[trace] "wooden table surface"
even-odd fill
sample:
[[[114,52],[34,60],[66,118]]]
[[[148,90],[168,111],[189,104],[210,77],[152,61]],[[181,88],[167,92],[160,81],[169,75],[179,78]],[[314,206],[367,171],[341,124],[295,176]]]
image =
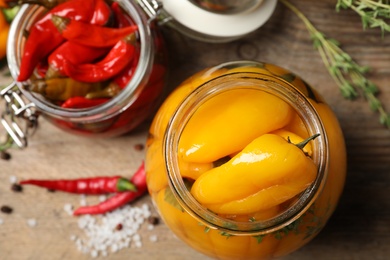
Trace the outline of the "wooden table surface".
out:
[[[348,152],[348,174],[345,189],[338,208],[324,230],[309,244],[286,259],[388,259],[390,252],[390,193],[388,189],[390,182],[390,131],[378,123],[378,115],[372,112],[363,98],[352,101],[345,100],[325,68],[303,24],[294,14],[279,3],[273,16],[265,25],[253,33],[234,42],[219,44],[202,43],[189,39],[170,29],[164,29],[170,56],[170,78],[168,87],[172,88],[189,76],[203,68],[228,61],[248,59],[273,63],[284,67],[302,76],[326,98],[340,120],[345,136]],[[70,238],[73,234],[82,238],[83,232],[78,226],[78,219],[67,214],[63,207],[68,203],[77,206],[81,197],[62,193],[51,193],[32,187],[26,187],[22,193],[16,193],[10,190],[10,178],[69,178],[119,174],[132,175],[144,157],[144,151],[135,150],[135,145],[144,143],[150,119],[133,133],[116,138],[91,140],[68,134],[52,126],[41,118],[39,129],[29,140],[28,149],[11,151],[12,159],[8,161],[0,160],[0,205],[10,205],[13,209],[12,214],[0,213],[0,259],[56,260],[71,259],[91,259],[90,255],[81,253]],[[390,38],[388,34],[382,37],[379,29],[363,30],[358,16],[352,11],[335,12],[335,0],[314,1],[310,0],[292,0],[319,29],[340,42],[344,49],[360,64],[372,67],[369,78],[379,86],[381,93],[379,97],[390,112]],[[105,259],[208,259],[178,241],[162,222],[152,230],[143,227],[140,232],[143,243],[141,248],[130,247],[111,254]],[[145,196],[133,206],[139,206],[145,203],[152,207],[149,196]],[[34,219],[38,222],[34,228],[27,224],[28,219]],[[149,240],[151,235],[157,236],[157,243]],[[5,84],[8,79],[2,76],[1,83]]]

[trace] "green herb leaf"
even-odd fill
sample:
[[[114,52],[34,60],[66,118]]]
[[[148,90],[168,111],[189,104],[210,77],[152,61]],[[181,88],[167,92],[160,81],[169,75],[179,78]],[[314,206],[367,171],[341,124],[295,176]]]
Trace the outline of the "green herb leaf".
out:
[[[362,24],[364,29],[371,28],[380,28],[383,36],[385,32],[390,32],[390,27],[388,19],[390,18],[390,1],[386,0],[377,1],[367,0],[338,0],[336,7],[336,11],[340,11],[342,9],[350,9],[356,12],[361,18]]]
[[[258,244],[260,244],[263,240],[266,235],[257,235],[259,236],[254,236],[254,237],[257,241]]]
[[[231,234],[223,231],[219,233],[221,234],[220,235],[227,237],[225,238],[227,239],[231,237],[232,236],[234,235]]]
[[[341,49],[339,42],[331,38],[327,38],[325,34],[318,31],[303,13],[287,0],[279,0],[302,20],[310,34],[314,46],[319,52],[325,66],[339,88],[343,97],[347,99],[353,99],[362,94],[366,99],[370,108],[374,111],[379,113],[380,123],[389,128],[389,115],[386,111],[381,101],[377,98],[378,90],[377,86],[367,78],[365,74],[369,71],[369,67],[360,65],[355,62],[350,55]],[[390,31],[390,25],[384,19],[390,19],[390,7],[389,0],[374,1],[370,0],[338,0],[336,6],[336,10],[351,8],[361,16],[364,27],[380,27],[382,31]]]
[[[172,191],[169,187],[167,188],[166,189],[164,195],[164,201],[165,201],[181,211],[184,212],[184,210],[183,208],[177,200]],[[190,190],[194,182],[187,179],[183,179],[183,181],[187,189]]]
[[[170,188],[166,188],[164,195],[164,201],[168,203],[183,212],[184,212],[184,210],[177,200],[173,194],[173,193]]]
[[[207,233],[211,230],[210,229],[209,227],[205,227],[204,230],[205,233]]]

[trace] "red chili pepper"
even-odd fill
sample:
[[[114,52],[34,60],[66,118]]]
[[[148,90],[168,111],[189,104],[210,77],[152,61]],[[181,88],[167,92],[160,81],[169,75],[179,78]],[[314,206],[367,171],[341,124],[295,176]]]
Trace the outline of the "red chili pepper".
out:
[[[112,82],[113,82],[118,85],[121,89],[124,89],[133,76],[137,67],[139,59],[139,53],[138,49],[135,49],[132,61],[121,71],[113,78]]]
[[[51,190],[55,190],[78,194],[95,195],[116,192],[133,191],[137,191],[135,185],[128,180],[122,177],[118,176],[105,176],[103,177],[73,179],[49,180],[41,180],[33,179],[25,180],[20,182],[21,185],[26,185],[28,184],[46,188]]]
[[[152,70],[152,71],[147,84],[144,89],[141,93],[137,100],[133,103],[133,107],[135,108],[144,107],[148,105],[155,105],[157,100],[158,100],[158,97],[161,93],[165,83],[164,79],[166,70],[164,66],[160,64],[154,64]]]
[[[39,76],[43,78],[44,78],[48,70],[48,65],[46,61],[43,61],[39,62],[36,66],[36,71]]]
[[[139,53],[138,48],[136,48],[134,56],[133,61],[126,66],[115,78],[113,78],[112,82],[119,86],[121,89],[125,88],[133,76],[139,60]],[[118,2],[113,2],[111,6],[111,8],[116,19],[116,23],[119,29],[120,28],[136,25],[130,16],[126,15],[123,11]]]
[[[116,24],[118,28],[124,28],[122,27],[132,26],[136,25],[134,21],[131,18],[131,17],[125,14],[124,13],[121,7],[118,2],[113,2],[111,5],[112,12],[113,12]]]
[[[90,22],[91,24],[100,25],[102,26],[107,25],[112,17],[113,14],[111,9],[109,5],[107,4],[105,0],[96,0],[95,9],[92,18]]]
[[[89,214],[93,215],[96,214],[103,214],[109,212],[118,208],[132,201],[133,201],[147,192],[146,178],[144,164],[143,162],[139,168],[130,180],[137,188],[136,192],[131,191],[127,191],[120,193],[118,193],[108,199],[97,205],[80,207],[73,212],[74,215],[78,215]]]
[[[17,5],[16,0],[3,0],[5,1],[0,1],[0,8],[6,8],[13,7]]]
[[[72,108],[76,109],[87,108],[100,105],[108,101],[110,99],[108,98],[88,99],[84,97],[76,96],[77,97],[72,97],[66,100],[61,106],[63,108]]]
[[[46,76],[46,78],[56,77],[59,74],[63,76],[66,75],[64,68],[64,63],[67,61],[73,64],[80,64],[92,62],[105,55],[109,52],[109,48],[100,48],[82,45],[71,41],[66,41],[51,53],[48,58],[49,70]]]
[[[130,26],[122,28],[115,28],[98,26],[91,24],[79,21],[56,15],[52,15],[52,21],[53,23],[64,38],[82,44],[89,46],[100,47],[110,47],[115,45],[119,41],[129,35],[133,33],[137,30],[137,26]]]
[[[107,21],[95,19],[94,12],[101,12],[102,5],[96,5],[97,1],[105,1],[103,0],[70,0],[55,7],[51,10],[32,26],[29,32],[29,35],[26,41],[19,74],[17,80],[20,81],[25,81],[30,77],[38,63],[64,41],[63,37],[55,27],[51,20],[51,15],[58,15],[79,21],[86,22],[93,22],[97,24],[105,24]],[[99,15],[99,19],[103,19],[103,16]]]
[[[74,79],[79,81],[92,83],[104,81],[109,79],[115,76],[127,66],[127,64],[131,63],[132,59],[134,56],[135,47],[134,46],[135,39],[135,35],[133,34],[121,40],[112,48],[105,58],[98,62],[94,64],[73,64],[65,60],[64,67],[64,71],[67,76]]]
[[[50,9],[68,0],[4,0],[8,5],[9,7],[13,7],[18,5],[27,4],[34,4],[46,7],[46,8]]]

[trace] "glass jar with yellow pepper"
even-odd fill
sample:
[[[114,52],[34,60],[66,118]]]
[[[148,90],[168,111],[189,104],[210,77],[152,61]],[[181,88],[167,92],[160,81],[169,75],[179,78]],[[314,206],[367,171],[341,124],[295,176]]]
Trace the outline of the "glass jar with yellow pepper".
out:
[[[283,256],[298,249],[315,237],[324,226],[336,207],[344,185],[346,170],[346,153],[343,136],[337,119],[331,109],[319,94],[299,77],[283,68],[269,64],[247,61],[227,63],[201,71],[183,82],[166,100],[157,113],[151,126],[147,145],[146,166],[148,188],[156,207],[167,225],[176,235],[193,248],[207,255],[220,259],[268,259]]]

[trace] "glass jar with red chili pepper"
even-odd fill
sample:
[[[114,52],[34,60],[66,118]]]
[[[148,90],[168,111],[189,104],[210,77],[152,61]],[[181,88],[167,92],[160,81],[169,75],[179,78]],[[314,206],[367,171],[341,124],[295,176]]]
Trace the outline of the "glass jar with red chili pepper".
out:
[[[96,137],[110,137],[125,133],[135,128],[147,118],[156,108],[163,96],[166,71],[166,55],[162,36],[158,28],[138,5],[131,1],[82,0],[54,1],[57,5],[45,7],[46,3],[52,4],[53,1],[40,0],[33,5],[23,5],[12,25],[10,32],[7,57],[11,74],[22,93],[35,107],[41,115],[57,126],[69,132],[81,135]]]
[[[322,97],[313,88],[292,72],[271,64],[248,61],[227,62],[201,71],[185,81],[169,95],[158,111],[150,127],[145,164],[146,176],[149,192],[167,226],[183,241],[196,250],[217,259],[274,259],[291,253],[305,245],[321,231],[336,208],[343,189],[346,175],[346,151],[342,131],[335,115]]]
[[[2,113],[7,142],[1,145],[0,150],[4,151],[15,144],[20,148],[27,147],[27,136],[37,125],[37,115],[41,115],[57,126],[69,132],[90,137],[108,137],[122,134],[133,129],[147,118],[159,103],[163,89],[166,72],[166,57],[163,40],[159,31],[159,26],[169,27],[193,39],[215,43],[232,41],[252,32],[261,26],[269,19],[276,7],[277,0],[256,0],[234,3],[234,11],[231,10],[231,3],[223,3],[223,10],[213,5],[206,9],[203,1],[147,0],[7,0],[8,5],[23,5],[11,27],[7,55],[8,63],[14,82],[0,91],[0,95],[6,102],[6,112]]]

